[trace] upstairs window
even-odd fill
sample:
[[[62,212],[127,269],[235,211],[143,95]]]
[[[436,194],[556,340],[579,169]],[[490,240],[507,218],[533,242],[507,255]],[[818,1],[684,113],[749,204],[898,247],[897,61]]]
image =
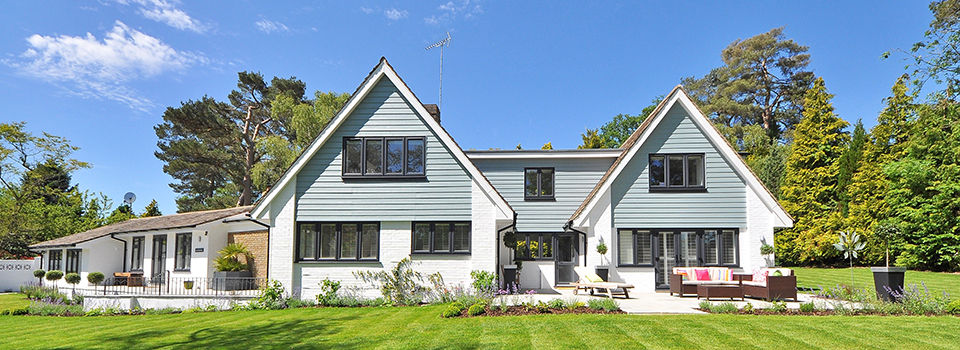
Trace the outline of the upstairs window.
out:
[[[555,172],[554,168],[525,168],[524,175],[524,196],[525,200],[551,200],[555,198],[554,183],[554,178]]]
[[[705,190],[704,154],[651,154],[649,157],[649,187],[651,191],[664,190]]]
[[[344,139],[343,145],[342,176],[346,178],[392,177],[423,177],[425,173],[425,137],[352,137]]]

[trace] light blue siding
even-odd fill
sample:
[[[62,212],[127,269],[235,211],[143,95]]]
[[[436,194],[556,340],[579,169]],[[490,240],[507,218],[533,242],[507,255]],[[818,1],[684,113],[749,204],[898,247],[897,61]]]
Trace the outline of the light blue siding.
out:
[[[746,194],[745,183],[711,143],[679,104],[676,103],[612,184],[613,225],[618,228],[683,228],[706,227],[746,227]],[[652,153],[705,153],[706,193],[649,193],[648,155]]]
[[[383,78],[297,175],[297,200],[296,215],[298,221],[350,220],[365,221],[456,220],[471,220],[471,178],[467,171],[420,118],[410,104],[387,78]],[[342,138],[353,136],[425,136],[427,148],[426,157],[426,180],[390,179],[356,179],[344,181],[341,177]]]
[[[610,166],[615,158],[605,158],[561,159],[557,158],[525,159],[474,159],[473,161],[513,208],[517,214],[517,230],[521,232],[563,232],[563,226]],[[555,167],[555,201],[524,201],[524,167]]]

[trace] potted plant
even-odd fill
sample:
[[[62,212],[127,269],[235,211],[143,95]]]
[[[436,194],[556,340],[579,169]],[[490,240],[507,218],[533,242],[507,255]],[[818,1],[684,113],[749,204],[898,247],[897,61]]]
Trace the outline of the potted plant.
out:
[[[864,249],[865,243],[860,240],[860,236],[855,232],[849,232],[845,231],[840,233],[839,242],[834,244],[835,248],[843,253],[845,259],[849,259],[851,275],[851,283],[850,288],[854,287],[854,281],[853,260],[858,257],[858,252]]]
[[[775,248],[771,245],[767,243],[763,238],[761,242],[760,252],[764,259],[766,267],[775,267],[775,262],[773,256],[775,253]]]
[[[607,244],[601,239],[596,248],[597,253],[600,254],[601,264],[596,266],[595,269],[596,274],[600,277],[605,281],[608,281],[609,273],[609,267],[606,261],[605,255],[608,250]]]
[[[192,280],[185,280],[187,281],[183,281],[183,283],[184,289],[188,290],[192,290],[192,289],[194,286],[194,281]]]
[[[252,285],[252,283],[245,283],[244,278],[250,279],[253,275],[249,270],[249,261],[253,258],[245,246],[239,243],[229,244],[218,252],[219,256],[215,260],[215,267],[214,278],[216,288],[220,290],[238,290],[243,289],[247,285]]]
[[[895,301],[896,298],[890,293],[894,291],[899,292],[903,290],[904,277],[906,269],[905,267],[891,267],[889,264],[889,255],[890,241],[896,239],[900,234],[899,228],[893,224],[888,222],[884,222],[879,224],[875,230],[876,236],[884,241],[885,245],[885,267],[871,267],[875,284],[875,288],[878,298],[887,301]]]
[[[510,289],[510,286],[518,284],[520,271],[522,264],[522,260],[517,255],[517,250],[522,242],[518,243],[516,231],[511,230],[505,233],[503,237],[503,242],[504,246],[514,252],[514,264],[510,265],[503,265],[503,281],[505,289]]]

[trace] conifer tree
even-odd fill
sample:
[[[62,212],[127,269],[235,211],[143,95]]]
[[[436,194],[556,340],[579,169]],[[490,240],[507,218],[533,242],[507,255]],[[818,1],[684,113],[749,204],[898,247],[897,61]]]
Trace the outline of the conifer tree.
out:
[[[792,149],[788,157],[781,199],[785,208],[796,220],[792,229],[781,231],[776,238],[778,260],[782,264],[810,263],[827,261],[838,256],[832,245],[837,239],[838,198],[837,181],[839,170],[839,159],[850,137],[843,130],[849,124],[835,115],[830,101],[833,96],[827,92],[822,78],[817,78],[803,100],[803,110],[802,117],[796,128]]]
[[[146,217],[161,216],[162,214],[160,210],[159,209],[157,201],[154,199],[144,208],[144,212],[139,216],[142,217]]]
[[[868,137],[864,128],[861,120],[858,120],[855,126],[853,134],[850,142],[839,159],[838,190],[841,212],[845,217],[848,212],[850,198],[849,196],[848,189],[857,170],[861,165],[864,151]]]

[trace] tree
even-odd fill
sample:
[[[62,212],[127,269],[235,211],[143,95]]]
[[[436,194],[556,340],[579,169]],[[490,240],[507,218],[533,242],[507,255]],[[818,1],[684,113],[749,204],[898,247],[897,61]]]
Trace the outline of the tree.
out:
[[[132,208],[126,204],[122,204],[115,209],[106,219],[106,224],[111,224],[120,222],[135,218],[138,216],[132,212]]]
[[[162,215],[161,211],[159,210],[157,201],[154,199],[144,208],[144,212],[140,215],[141,218],[145,217],[149,217],[160,216]]]
[[[653,99],[652,104],[642,109],[641,113],[637,115],[619,114],[598,129],[586,129],[585,133],[581,134],[583,142],[577,149],[615,148],[619,148],[633,133],[639,126],[656,108],[658,104],[663,97]]]
[[[780,188],[782,184],[786,166],[786,160],[790,150],[791,142],[773,142],[761,125],[744,125],[740,124],[729,126],[720,124],[716,126],[720,132],[741,154],[747,164],[775,197],[780,198]],[[790,140],[791,132],[784,135],[784,140]]]
[[[597,129],[591,129],[587,128],[584,133],[581,134],[582,142],[578,147],[578,149],[594,149],[605,148],[605,143],[603,139],[599,134]]]
[[[550,142],[548,142],[542,146],[541,149],[542,150],[552,150],[553,148],[552,143]]]
[[[925,82],[931,79],[938,84],[944,84],[946,88],[942,93],[944,98],[955,99],[960,95],[960,0],[938,0],[930,3],[929,8],[935,17],[929,25],[929,29],[924,33],[924,39],[914,44],[909,51],[913,62],[911,66],[913,73],[917,78],[918,87],[922,87]],[[890,53],[884,53],[885,58]]]
[[[712,117],[716,123],[731,126],[739,124],[746,125],[760,124],[772,140],[778,140],[784,131],[792,129],[801,117],[801,107],[806,90],[811,86],[815,76],[807,68],[810,58],[807,47],[785,38],[782,26],[744,40],[736,40],[724,49],[720,55],[725,65],[714,69],[701,78],[690,77],[683,79],[683,85],[706,114]]]
[[[862,158],[867,140],[867,136],[861,120],[858,120],[855,126],[853,134],[850,142],[844,150],[839,159],[839,170],[837,182],[837,190],[839,197],[840,207],[842,215],[847,216],[850,198],[848,190],[854,175],[861,165]]]
[[[796,220],[793,228],[782,231],[775,237],[778,259],[786,264],[825,262],[836,258],[836,252],[829,248],[836,239],[835,232],[839,225],[837,177],[839,172],[838,160],[848,140],[848,135],[842,130],[849,125],[834,114],[831,102],[832,95],[827,92],[823,79],[818,77],[804,98],[802,119],[797,125],[791,152],[787,158],[786,173],[782,189],[781,202],[784,207]]]

